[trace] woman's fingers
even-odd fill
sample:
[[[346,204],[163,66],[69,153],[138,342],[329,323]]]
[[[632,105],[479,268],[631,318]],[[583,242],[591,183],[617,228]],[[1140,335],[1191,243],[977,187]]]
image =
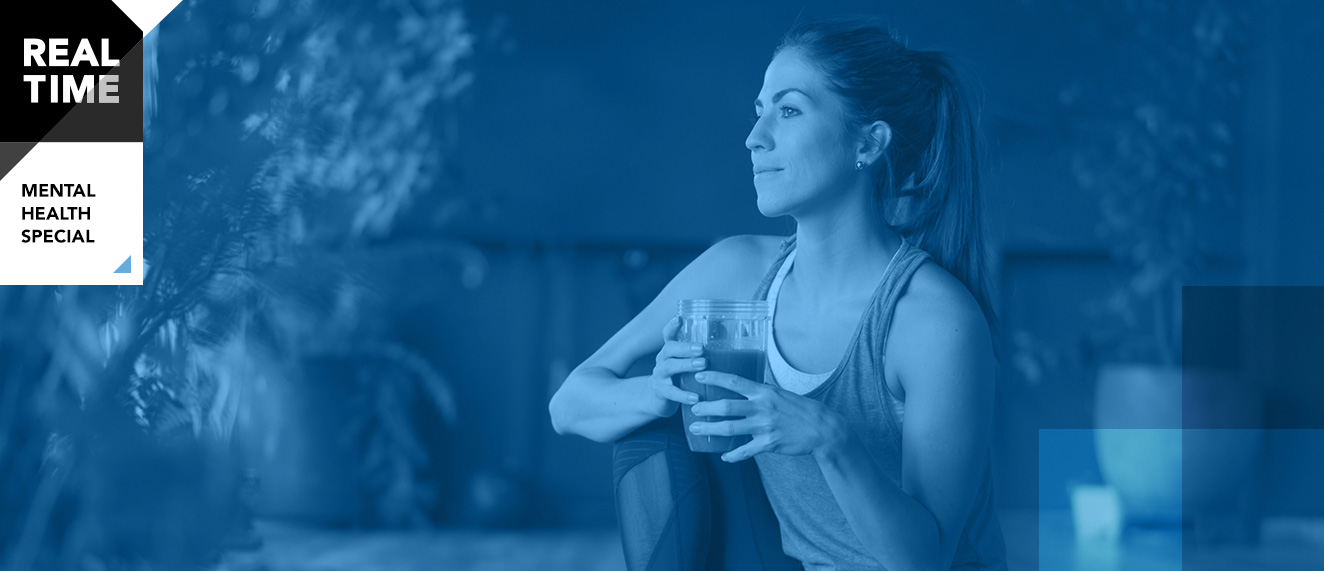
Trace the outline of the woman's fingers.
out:
[[[724,399],[695,404],[691,411],[698,416],[738,416],[742,417],[749,416],[755,412],[756,404],[752,401],[741,399]]]
[[[694,358],[703,355],[703,349],[701,345],[673,340],[667,341],[657,355],[656,361],[660,363],[667,359],[680,358]]]
[[[694,393],[681,390],[674,385],[673,376],[702,370],[706,365],[706,360],[700,356],[695,358],[673,358],[661,360],[654,369],[653,377],[657,394],[663,398],[684,403],[693,403],[698,402],[698,396]]]
[[[757,420],[746,418],[742,419],[713,422],[693,422],[690,426],[691,432],[697,435],[732,436],[757,434],[763,432],[764,424]]]
[[[663,327],[663,342],[673,341],[680,326],[680,316],[675,316]]]
[[[699,398],[697,394],[683,390],[675,386],[671,381],[669,377],[654,377],[653,382],[654,392],[660,397],[667,400],[685,404],[693,404],[698,402]]]
[[[672,358],[661,361],[655,366],[654,374],[662,376],[671,376],[686,373],[701,371],[707,366],[707,360],[702,357],[696,357],[692,358]]]
[[[752,397],[769,390],[770,386],[755,382],[737,375],[714,371],[707,371],[695,376],[698,382],[717,386],[731,390],[747,397]]]
[[[681,403],[690,404],[696,403],[700,400],[697,394],[677,388],[672,378],[676,375],[703,370],[707,364],[706,359],[702,358],[703,348],[699,344],[677,341],[675,337],[680,327],[680,319],[677,315],[664,326],[662,333],[664,344],[656,358],[656,366],[653,372],[653,389],[660,398]]]
[[[769,441],[766,437],[754,437],[751,441],[721,456],[721,460],[730,463],[739,462],[770,450]]]

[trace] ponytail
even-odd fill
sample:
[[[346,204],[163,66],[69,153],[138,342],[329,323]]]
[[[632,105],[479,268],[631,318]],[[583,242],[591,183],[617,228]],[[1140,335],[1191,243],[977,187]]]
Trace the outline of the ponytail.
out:
[[[992,289],[986,250],[985,222],[980,183],[978,153],[978,133],[972,109],[963,85],[948,57],[941,52],[910,50],[920,68],[920,76],[931,82],[933,130],[930,141],[920,154],[913,185],[899,192],[908,202],[908,211],[895,228],[901,235],[909,237],[941,266],[963,283],[977,300],[992,330],[996,331],[998,320],[991,302]]]

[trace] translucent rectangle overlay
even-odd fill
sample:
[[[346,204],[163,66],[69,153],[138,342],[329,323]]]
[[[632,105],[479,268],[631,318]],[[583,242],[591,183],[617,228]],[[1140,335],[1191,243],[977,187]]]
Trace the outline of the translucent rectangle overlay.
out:
[[[1157,569],[1216,571],[1235,569],[1324,569],[1324,454],[1324,430],[1219,429],[1044,429],[1039,431],[1039,528],[1032,534],[1008,533],[1009,552],[1024,552],[1026,546],[1011,543],[1037,540],[1038,562],[1013,568],[1032,569]]]
[[[1324,429],[1324,287],[1272,286],[1187,286],[1182,289],[1182,386],[1181,427],[1191,429]],[[1171,418],[1165,418],[1148,427],[1168,427]]]

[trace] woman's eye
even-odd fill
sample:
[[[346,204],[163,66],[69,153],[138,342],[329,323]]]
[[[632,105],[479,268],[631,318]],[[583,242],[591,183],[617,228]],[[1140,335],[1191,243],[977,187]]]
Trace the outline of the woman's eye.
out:
[[[784,106],[779,108],[781,118],[788,118],[800,112],[796,109],[788,106]],[[760,118],[759,114],[754,116],[750,118],[750,124],[756,124]]]

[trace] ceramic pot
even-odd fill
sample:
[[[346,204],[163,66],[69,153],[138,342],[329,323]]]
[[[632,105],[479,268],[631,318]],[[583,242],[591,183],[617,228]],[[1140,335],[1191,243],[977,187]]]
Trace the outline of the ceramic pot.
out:
[[[1128,523],[1147,525],[1179,525],[1198,511],[1230,508],[1253,473],[1259,451],[1263,407],[1260,393],[1231,373],[1209,370],[1191,370],[1142,364],[1108,364],[1099,369],[1095,406],[1095,435],[1097,459],[1104,480],[1118,491]]]

